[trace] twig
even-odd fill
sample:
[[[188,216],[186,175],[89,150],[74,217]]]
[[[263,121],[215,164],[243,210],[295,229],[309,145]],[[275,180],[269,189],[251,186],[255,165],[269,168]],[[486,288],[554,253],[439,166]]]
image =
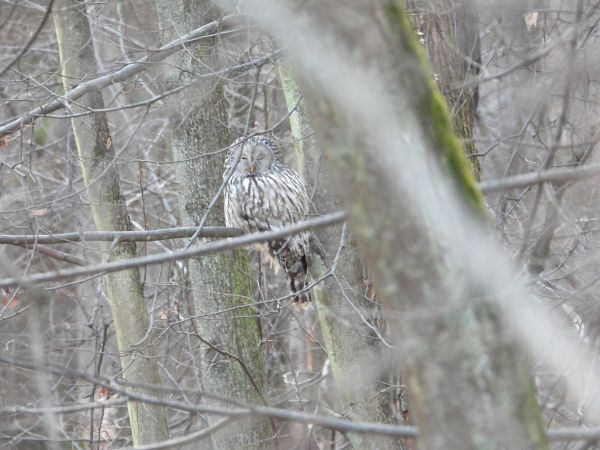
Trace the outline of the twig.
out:
[[[107,332],[109,327],[109,323],[104,323],[103,326],[102,340],[101,341],[99,359],[96,366],[95,375],[97,377],[99,377],[103,359],[106,349]],[[90,445],[90,449],[93,449],[93,445],[94,425],[94,409],[90,409],[90,434],[89,439]],[[104,405],[101,409],[101,417],[99,421],[98,430],[98,434],[99,440],[101,439],[102,419],[104,412]],[[98,384],[94,383],[92,389],[90,397],[90,403],[94,403],[95,394],[96,394],[97,385]]]
[[[222,181],[217,193],[214,195],[206,209],[206,210],[197,227],[197,230],[186,245],[185,250],[191,247],[201,232],[213,208],[222,195],[226,187],[234,173],[235,168],[239,162],[242,152],[240,151],[237,155],[235,160],[226,177]],[[255,77],[255,87],[249,107],[245,125],[244,136],[248,133],[249,125],[256,98],[258,89],[258,81],[260,73],[260,66]],[[245,146],[245,141],[240,145]]]
[[[560,428],[548,430],[547,433],[548,439],[552,441],[563,441],[586,440],[600,440],[600,426],[595,428]]]
[[[572,79],[574,75],[575,57],[577,42],[577,31],[582,22],[583,6],[583,0],[577,0],[577,12],[573,29],[573,34],[570,41],[571,46],[568,66],[561,112],[554,141],[552,142],[545,160],[542,166],[543,171],[548,170],[551,166],[561,140],[565,128],[568,122],[568,113],[571,107],[571,94],[574,83]],[[523,233],[523,240],[516,259],[521,261],[527,248],[530,235],[532,231],[537,211],[539,207],[543,189],[543,184],[538,184],[536,189],[534,202],[529,213],[529,217]]]
[[[220,406],[192,404],[185,402],[163,399],[126,389],[85,372],[73,369],[47,365],[41,366],[22,360],[17,360],[0,355],[0,363],[35,370],[40,370],[59,375],[85,379],[109,388],[124,397],[148,404],[161,405],[181,410],[220,415],[230,418],[240,418],[256,416],[268,417],[302,423],[322,426],[322,427],[344,432],[369,433],[401,437],[417,437],[417,428],[413,426],[408,426],[376,423],[358,422],[327,416],[298,411],[292,411],[276,407],[247,405],[235,408],[231,408]],[[48,408],[40,408],[40,414]],[[7,409],[3,407],[0,411]]]
[[[585,179],[600,174],[600,164],[590,164],[581,167],[573,168],[561,168],[549,169],[544,171],[527,173],[496,180],[490,180],[482,181],[479,186],[482,192],[486,194],[491,193],[526,187],[548,182],[560,182]]]
[[[238,419],[233,417],[224,417],[210,426],[189,434],[179,437],[151,444],[134,447],[138,450],[150,450],[167,449],[178,448],[183,445],[191,443],[209,436],[213,434],[222,428],[228,425]],[[126,448],[122,447],[114,450],[130,450],[130,446]]]
[[[30,250],[36,251],[41,254],[51,257],[55,259],[64,261],[74,265],[81,266],[86,266],[87,262],[83,259],[79,257],[62,252],[46,246],[37,244],[32,242],[28,243],[16,243],[17,246]],[[29,247],[29,245],[33,245],[33,247]]]
[[[47,21],[47,20],[51,13],[54,0],[50,0],[40,23],[37,28],[27,42],[12,60],[7,63],[0,71],[0,77],[6,73],[28,50],[36,39]]]
[[[29,413],[42,414],[47,412],[58,413],[70,413],[105,406],[115,406],[123,404],[126,398],[150,404],[156,404],[186,411],[223,415],[229,418],[251,417],[253,415],[265,416],[302,423],[318,425],[330,429],[344,432],[369,433],[392,436],[416,438],[418,434],[418,428],[414,426],[407,426],[375,423],[357,422],[333,417],[283,409],[274,407],[244,405],[238,408],[232,408],[192,404],[155,397],[128,390],[107,380],[76,369],[48,365],[40,366],[29,361],[13,359],[0,355],[0,363],[32,370],[42,370],[52,374],[78,379],[83,379],[108,388],[124,397],[103,402],[98,402],[57,407],[57,406],[37,408],[27,407],[6,407],[0,408],[0,412],[7,413]],[[600,427],[586,429],[578,428],[560,428],[547,430],[546,434],[549,440],[555,441],[593,440],[600,439]]]
[[[193,43],[212,33],[218,31],[221,27],[233,24],[239,15],[228,15],[221,19],[210,22],[169,43],[139,60],[126,65],[120,69],[78,85],[64,95],[53,100],[24,114],[0,127],[0,136],[13,132],[28,124],[32,123],[36,118],[64,107],[64,103],[70,103],[92,91],[102,89],[110,85],[121,82],[145,70],[151,65],[165,59],[186,45]]]
[[[147,99],[137,102],[124,105],[107,108],[89,108],[85,111],[61,115],[45,114],[45,117],[60,119],[68,119],[93,114],[100,112],[111,112],[151,105],[167,97],[175,94],[199,82],[214,78],[226,76],[236,72],[241,72],[264,65],[274,60],[283,54],[283,50],[279,49],[271,54],[264,57],[209,73],[193,76],[193,80],[185,82],[178,86]]]
[[[40,407],[14,406],[9,406],[0,408],[0,412],[4,414],[42,414],[48,412],[56,414],[67,414],[109,407],[124,406],[128,400],[125,398],[115,398],[104,401],[99,401],[88,403],[77,403],[69,405],[60,406]]]

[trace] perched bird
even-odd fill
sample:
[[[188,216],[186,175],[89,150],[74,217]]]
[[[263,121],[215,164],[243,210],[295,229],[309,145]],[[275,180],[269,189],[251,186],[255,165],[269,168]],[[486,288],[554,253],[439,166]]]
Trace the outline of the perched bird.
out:
[[[226,186],[224,203],[226,226],[244,229],[248,233],[281,229],[304,219],[308,210],[308,199],[305,187],[298,174],[283,164],[280,151],[273,141],[263,136],[254,136],[249,138],[240,138],[235,141],[225,161],[224,180],[231,176]],[[307,306],[312,299],[307,291],[301,292],[307,285],[307,261],[306,256],[309,246],[309,237],[307,233],[299,233],[288,237],[263,244],[261,248],[282,267],[288,279],[294,302]]]

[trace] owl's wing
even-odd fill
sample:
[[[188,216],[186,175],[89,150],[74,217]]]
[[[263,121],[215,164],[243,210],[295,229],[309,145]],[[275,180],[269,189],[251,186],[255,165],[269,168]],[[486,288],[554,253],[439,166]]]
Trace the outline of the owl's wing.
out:
[[[290,169],[283,170],[269,174],[271,186],[275,187],[266,193],[264,205],[270,217],[270,229],[281,228],[295,223],[304,219],[308,211],[308,198],[305,187],[297,173]],[[303,232],[268,242],[269,255],[280,264],[286,274],[295,303],[308,304],[311,300],[310,294],[304,290],[307,285],[307,273],[308,265],[306,255],[309,249],[309,233]]]
[[[241,205],[240,200],[242,200],[234,183],[230,182],[225,190],[224,197],[224,204],[225,222],[226,226],[238,228],[249,231],[247,224],[242,220],[241,213]]]

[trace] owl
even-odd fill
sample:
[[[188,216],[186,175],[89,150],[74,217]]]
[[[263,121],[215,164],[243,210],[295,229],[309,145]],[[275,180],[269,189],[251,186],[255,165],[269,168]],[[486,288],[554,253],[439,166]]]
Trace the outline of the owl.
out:
[[[224,180],[230,177],[225,188],[224,203],[226,226],[242,229],[249,233],[280,229],[305,219],[308,209],[308,199],[305,187],[298,174],[283,164],[280,151],[274,142],[263,136],[254,136],[249,138],[239,138],[234,142],[225,162]],[[307,284],[307,261],[306,257],[309,247],[309,237],[307,233],[299,233],[282,239],[270,241],[260,246],[283,270],[288,280],[295,304],[301,304],[306,307],[312,301],[308,291],[302,292]]]

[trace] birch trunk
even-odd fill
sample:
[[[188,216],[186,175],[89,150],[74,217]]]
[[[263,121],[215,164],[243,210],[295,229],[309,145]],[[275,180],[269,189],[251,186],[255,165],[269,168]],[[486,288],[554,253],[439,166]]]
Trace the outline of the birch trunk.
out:
[[[71,121],[85,184],[88,189],[88,199],[97,231],[117,230],[122,231],[130,230],[130,223],[121,193],[119,175],[114,162],[115,154],[106,116],[103,112],[75,117]],[[140,385],[149,386],[161,384],[158,369],[153,359],[154,349],[146,344],[151,341],[146,339],[144,344],[137,345],[146,335],[149,325],[148,311],[144,299],[138,269],[129,269],[107,275],[105,281],[111,305],[124,378],[129,382]],[[85,2],[60,0],[55,5],[54,19],[60,55],[61,69],[65,91],[70,90],[74,85],[97,72]],[[133,442],[135,446],[157,442],[168,438],[166,413],[163,407],[130,401],[128,407]],[[135,243],[101,243],[101,250],[113,261],[136,257]],[[69,106],[70,113],[76,114],[85,111],[104,108],[103,96],[98,90],[88,94]],[[131,389],[137,392],[157,396],[157,392],[147,387]]]

